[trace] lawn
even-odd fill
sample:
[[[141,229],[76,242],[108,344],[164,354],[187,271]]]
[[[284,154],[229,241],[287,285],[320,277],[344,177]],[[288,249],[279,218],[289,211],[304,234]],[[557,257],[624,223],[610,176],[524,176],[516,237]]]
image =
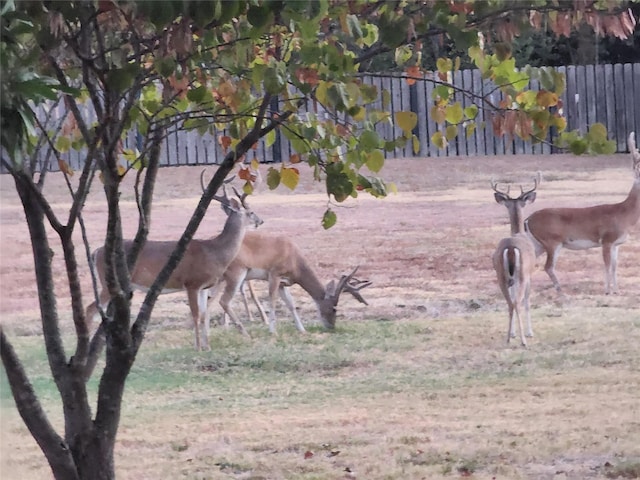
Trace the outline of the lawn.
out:
[[[127,384],[116,453],[118,479],[431,479],[469,477],[480,479],[579,479],[638,478],[640,474],[640,309],[640,225],[636,225],[628,242],[621,247],[618,270],[620,295],[604,296],[604,272],[600,249],[561,253],[556,270],[566,294],[558,296],[541,268],[533,276],[532,317],[535,336],[524,350],[517,341],[506,344],[507,312],[490,262],[494,247],[509,231],[506,209],[493,201],[490,178],[531,186],[538,170],[544,177],[530,212],[553,205],[582,206],[622,201],[633,184],[629,155],[603,157],[497,157],[388,160],[381,176],[397,185],[399,193],[382,200],[359,196],[335,207],[339,223],[327,232],[319,225],[328,200],[306,170],[297,192],[261,187],[249,203],[265,222],[261,229],[291,235],[325,282],[361,265],[358,275],[374,283],[361,292],[370,304],[365,307],[346,294],[341,298],[336,332],[322,330],[312,301],[298,286],[291,289],[309,333],[299,334],[283,305],[278,306],[278,334],[272,337],[263,323],[246,323],[251,339],[221,327],[212,329],[209,352],[196,352],[185,294],[160,296],[146,338]],[[44,354],[27,229],[9,176],[0,177],[1,284],[0,309],[3,327],[19,352],[52,420],[62,430],[60,407]],[[159,176],[150,238],[176,240],[198,201],[200,167],[162,168]],[[18,417],[3,374],[0,384],[1,415],[0,476],[4,479],[50,479],[46,460]],[[85,216],[93,248],[104,234],[105,207],[97,187],[86,204]],[[61,327],[70,348],[73,344],[70,310],[63,288],[63,269],[59,267]],[[60,214],[70,204],[60,175],[51,175],[47,190]],[[197,236],[216,235],[225,219],[222,210],[212,207]],[[137,224],[132,194],[128,189],[123,196],[127,235],[131,237]],[[90,298],[90,280],[85,271],[86,298]],[[214,319],[220,316],[219,306],[211,304]],[[264,300],[265,284],[254,284]],[[99,368],[89,387],[95,392]],[[234,308],[244,318],[241,301]]]

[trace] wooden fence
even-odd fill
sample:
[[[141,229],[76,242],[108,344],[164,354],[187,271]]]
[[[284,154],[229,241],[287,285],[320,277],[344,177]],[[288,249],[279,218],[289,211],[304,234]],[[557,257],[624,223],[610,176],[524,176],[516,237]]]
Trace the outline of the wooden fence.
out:
[[[640,135],[640,63],[632,64],[598,65],[557,67],[558,71],[566,76],[566,89],[562,97],[568,130],[578,129],[585,134],[588,125],[598,121],[606,125],[611,139],[616,139],[618,152],[626,152],[628,132],[635,131]],[[473,134],[467,138],[461,125],[458,137],[442,150],[431,144],[430,137],[440,128],[429,116],[434,86],[431,82],[419,82],[410,86],[403,79],[378,76],[369,76],[363,80],[389,92],[391,100],[391,112],[411,110],[418,115],[418,124],[414,131],[419,139],[420,151],[415,155],[410,141],[405,147],[386,153],[386,157],[445,156],[531,154],[554,154],[552,147],[547,144],[531,144],[518,139],[494,137],[491,123],[481,110],[477,118],[478,126]],[[224,133],[200,135],[196,132],[179,132],[167,136],[163,150],[162,166],[217,164],[223,159],[224,153],[218,142],[218,136]],[[292,152],[289,142],[278,132],[275,144],[267,148],[263,139],[252,153],[260,162],[277,162],[288,159]],[[494,86],[481,78],[479,70],[465,70],[456,72],[453,77],[453,84],[480,95],[494,91]],[[401,134],[400,129],[389,124],[378,126],[378,133],[387,139]],[[83,162],[82,152],[70,152],[65,158],[74,169],[80,168]],[[126,142],[128,148],[135,147],[136,135],[132,132]],[[457,92],[454,97],[468,107],[470,101]],[[498,101],[499,91],[490,95],[491,100]],[[538,88],[537,81],[532,81],[531,88]],[[57,162],[52,162],[51,169],[57,169]],[[380,101],[371,107],[381,108]]]

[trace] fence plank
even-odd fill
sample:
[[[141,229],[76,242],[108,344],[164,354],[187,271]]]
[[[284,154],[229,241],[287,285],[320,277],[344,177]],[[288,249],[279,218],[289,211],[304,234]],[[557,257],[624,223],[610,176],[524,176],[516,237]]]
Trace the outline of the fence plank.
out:
[[[635,63],[637,64],[633,64],[633,77],[634,93],[636,102],[640,102],[640,63]],[[634,110],[634,120],[633,131],[636,132],[636,143],[640,142],[640,108],[636,106]]]
[[[625,115],[625,96],[624,73],[622,64],[614,64],[615,102],[616,131],[617,147],[617,151],[623,151],[627,141],[623,139],[627,130]]]

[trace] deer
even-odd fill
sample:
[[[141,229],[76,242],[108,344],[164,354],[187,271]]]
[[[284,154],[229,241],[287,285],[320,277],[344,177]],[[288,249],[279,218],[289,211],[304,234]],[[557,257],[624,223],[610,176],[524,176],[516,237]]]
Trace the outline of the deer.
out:
[[[613,204],[604,204],[580,208],[546,208],[535,212],[525,220],[525,229],[533,240],[537,257],[546,252],[545,270],[557,292],[563,293],[555,271],[555,266],[561,249],[580,250],[602,247],[605,270],[605,294],[618,294],[617,274],[618,248],[628,239],[630,231],[640,218],[640,153],[636,147],[635,133],[631,132],[628,139],[628,144],[633,163],[634,183],[626,198],[622,202]]]
[[[231,301],[245,281],[263,280],[268,282],[270,306],[269,317],[269,332],[276,334],[276,324],[275,307],[278,294],[293,316],[297,330],[302,333],[307,332],[296,309],[295,304],[288,287],[296,283],[310,295],[316,304],[321,322],[324,327],[331,330],[335,328],[338,301],[343,290],[349,293],[361,303],[368,305],[367,301],[360,295],[360,290],[370,285],[371,281],[361,280],[353,277],[360,266],[356,266],[348,275],[343,275],[339,281],[331,280],[324,286],[298,247],[287,236],[269,234],[264,232],[248,231],[245,236],[240,251],[223,275],[224,289],[219,302],[225,313],[228,314],[234,324],[241,323],[231,308]]]
[[[505,192],[499,190],[495,182],[491,181],[496,202],[506,207],[509,214],[511,229],[511,236],[501,239],[493,255],[493,265],[496,272],[498,284],[508,304],[509,316],[509,324],[507,334],[507,345],[515,335],[515,320],[517,316],[522,346],[527,347],[521,315],[523,306],[526,317],[527,325],[526,337],[533,337],[533,333],[530,315],[530,303],[531,277],[536,267],[536,261],[535,248],[529,236],[525,233],[523,209],[526,205],[535,201],[538,182],[536,178],[534,188],[525,192],[521,186],[521,194],[516,198],[509,197],[509,190]]]
[[[309,294],[316,304],[320,319],[324,327],[331,330],[335,328],[338,301],[343,290],[349,293],[361,303],[368,305],[367,301],[360,295],[360,290],[370,285],[371,281],[361,280],[354,277],[359,267],[357,266],[348,275],[343,275],[337,283],[333,279],[324,286],[298,247],[287,236],[270,234],[263,232],[247,231],[237,256],[230,264],[223,276],[224,289],[218,302],[234,324],[242,324],[231,308],[231,301],[245,282],[253,280],[263,280],[268,282],[270,306],[269,317],[269,332],[276,334],[276,324],[275,307],[278,293],[293,316],[297,330],[302,333],[306,332],[288,287],[296,283]],[[213,292],[210,297],[216,297]]]
[[[195,333],[195,350],[209,350],[209,327],[207,307],[207,297],[209,289],[219,283],[224,273],[239,251],[247,229],[251,226],[256,228],[264,222],[249,207],[246,202],[246,194],[239,195],[236,191],[237,198],[228,198],[225,191],[224,196],[214,196],[215,201],[220,202],[228,215],[221,234],[208,239],[193,239],[188,245],[183,257],[163,287],[161,294],[165,294],[186,291]],[[147,240],[130,274],[132,287],[137,290],[145,291],[150,288],[176,246],[177,241],[155,241]],[[99,308],[106,309],[109,303],[109,292],[106,286],[104,247],[99,247],[92,254],[92,262],[95,268],[102,288],[97,300],[88,306],[85,318],[92,319],[97,315]],[[125,240],[124,247],[127,253],[130,249],[133,241]],[[249,335],[242,324],[235,324],[243,334]]]

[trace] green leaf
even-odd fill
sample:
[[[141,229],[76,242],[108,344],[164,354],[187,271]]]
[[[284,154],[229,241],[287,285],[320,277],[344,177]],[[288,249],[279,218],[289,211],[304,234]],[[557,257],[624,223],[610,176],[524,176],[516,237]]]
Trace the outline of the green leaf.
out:
[[[342,202],[352,194],[354,187],[348,176],[343,170],[344,166],[342,162],[334,162],[336,163],[331,163],[326,166],[326,185],[328,194],[332,194],[337,202]]]
[[[322,219],[322,225],[325,230],[329,229],[335,225],[337,221],[337,216],[334,211],[329,208],[325,211],[325,212]]]
[[[368,158],[366,162],[366,165],[369,170],[375,173],[379,172],[383,168],[385,160],[383,152],[379,150],[374,150],[368,154]]]
[[[367,151],[379,148],[381,140],[379,136],[376,131],[370,130],[366,130],[361,133],[360,140],[360,146],[363,150],[367,150]]]
[[[451,105],[445,108],[445,118],[447,122],[452,124],[456,124],[460,123],[463,119],[463,110],[461,105],[458,101],[457,103]]]
[[[412,135],[413,150],[413,154],[418,155],[420,151],[421,145],[419,138],[415,135]]]
[[[266,134],[265,139],[265,144],[266,148],[270,148],[275,142],[277,137],[276,136],[276,131],[277,130],[273,129]]]
[[[458,131],[458,127],[455,125],[450,125],[446,127],[445,134],[447,141],[450,141],[456,138]]]
[[[203,101],[208,90],[205,86],[199,86],[199,87],[192,89],[191,89],[187,92],[187,96],[188,100],[195,103],[199,103]]]
[[[70,150],[71,146],[71,139],[65,136],[60,136],[56,141],[55,146],[59,153],[66,153]]]
[[[436,131],[431,137],[431,142],[437,147],[441,149],[444,149],[447,145],[447,141],[442,132],[440,131]]]
[[[588,135],[591,141],[601,142],[607,140],[607,131],[606,126],[601,123],[593,123],[589,128]]]
[[[464,109],[464,114],[467,119],[472,120],[476,118],[478,114],[478,109],[477,105],[473,105],[469,106]]]
[[[261,5],[251,5],[247,13],[247,19],[251,24],[254,27],[259,29],[266,26],[273,21],[273,13],[267,4]]]
[[[270,167],[267,173],[267,179],[266,181],[268,186],[270,190],[274,190],[275,189],[279,186],[280,182],[280,173],[276,168],[272,167]]]
[[[416,112],[406,111],[401,111],[395,113],[394,117],[397,124],[403,131],[405,134],[409,135],[417,125],[418,119]]]

